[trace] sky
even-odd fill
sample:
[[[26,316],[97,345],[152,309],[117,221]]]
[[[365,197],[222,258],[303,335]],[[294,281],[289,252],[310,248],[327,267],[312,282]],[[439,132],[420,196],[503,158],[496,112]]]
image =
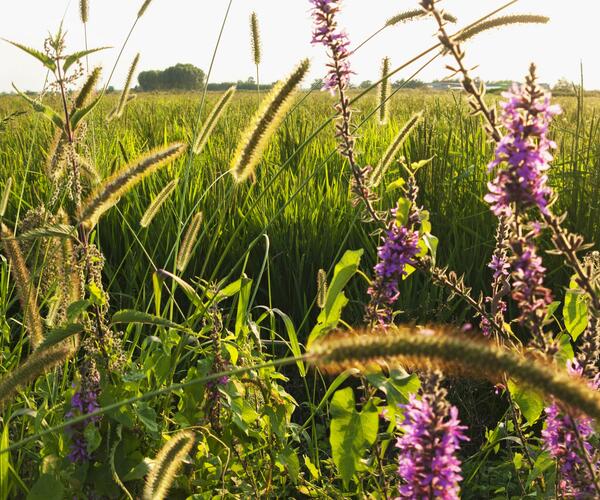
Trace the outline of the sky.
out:
[[[600,0],[520,0],[503,13],[534,13],[547,15],[552,19],[548,25],[514,26],[485,33],[466,45],[467,63],[475,68],[473,74],[487,80],[509,79],[522,80],[531,61],[536,61],[541,81],[552,84],[562,77],[579,82],[582,63],[585,87],[600,89],[600,65],[598,61],[598,38]],[[261,31],[263,61],[259,70],[261,82],[272,82],[286,75],[303,57],[310,57],[312,64],[306,83],[325,74],[326,57],[322,47],[310,45],[311,31],[310,4],[309,0],[233,0],[210,77],[211,82],[244,80],[255,74],[249,39],[249,15],[254,10],[258,15]],[[117,88],[122,88],[129,65],[136,53],[142,53],[138,70],[162,69],[180,62],[194,64],[207,72],[229,0],[154,0],[135,28],[110,83]],[[68,49],[75,51],[84,48],[84,31],[79,21],[79,0],[0,0],[0,37],[41,49],[49,31],[55,31],[64,15]],[[435,26],[431,18],[388,28],[357,51],[352,57],[353,83],[377,79],[382,58],[389,56],[393,69],[435,43]],[[143,0],[89,0],[88,42],[90,47],[109,46],[114,48],[90,56],[90,66],[103,65],[107,76]],[[383,25],[388,18],[400,12],[418,7],[418,0],[343,0],[340,21],[356,46]],[[0,40],[0,92],[11,90],[11,83],[24,90],[41,90],[46,73],[35,59]],[[503,0],[444,0],[439,4],[459,18],[458,26],[464,26],[503,5]],[[426,81],[447,76],[444,61],[440,59],[421,72],[417,77]],[[407,78],[419,67],[418,62],[397,74],[397,78]]]

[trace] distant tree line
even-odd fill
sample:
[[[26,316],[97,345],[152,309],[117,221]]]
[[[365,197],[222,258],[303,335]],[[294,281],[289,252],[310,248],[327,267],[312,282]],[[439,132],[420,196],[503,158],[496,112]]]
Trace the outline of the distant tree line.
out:
[[[204,72],[199,68],[191,64],[183,64],[179,63],[164,70],[152,70],[139,73],[138,78],[140,89],[144,91],[171,90],[184,90],[189,91],[203,89],[205,78]]]

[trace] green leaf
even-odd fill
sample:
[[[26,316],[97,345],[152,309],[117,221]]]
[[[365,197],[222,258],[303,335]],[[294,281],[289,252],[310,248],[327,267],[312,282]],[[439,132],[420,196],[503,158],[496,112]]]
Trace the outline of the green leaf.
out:
[[[386,192],[388,192],[393,191],[393,190],[402,188],[405,184],[405,180],[401,177],[396,180],[388,184],[386,188]]]
[[[399,226],[405,226],[408,221],[411,204],[410,200],[404,197],[400,197],[397,202],[396,223]]]
[[[63,120],[58,113],[51,108],[31,98],[22,92],[13,84],[13,87],[17,94],[29,103],[35,111],[42,114],[56,126],[60,130],[64,130],[65,126]]]
[[[38,479],[29,492],[27,496],[27,500],[63,500],[64,488],[61,482],[53,476],[49,474],[42,474]]]
[[[439,239],[435,236],[429,233],[426,233],[421,237],[429,251],[433,261],[435,264]]]
[[[248,333],[248,310],[250,306],[251,286],[253,281],[245,276],[240,279],[242,280],[238,297],[238,301],[235,326],[235,332],[236,336],[239,336],[241,332]]]
[[[434,157],[430,157],[430,158],[411,163],[410,165],[410,169],[415,173],[415,172],[431,163]]]
[[[563,308],[563,314],[566,328],[573,339],[575,341],[587,326],[588,320],[588,308],[585,295],[578,287],[578,286],[574,280],[572,280],[568,291],[566,292],[565,301]]]
[[[87,451],[90,453],[96,450],[101,445],[102,437],[98,429],[94,423],[90,422],[86,427],[84,431],[84,436],[86,443],[87,447]]]
[[[69,324],[53,329],[45,336],[44,340],[40,343],[36,349],[38,351],[46,349],[76,334],[81,332],[84,328],[82,324],[72,323],[74,324]]]
[[[343,292],[345,286],[358,270],[359,265],[363,250],[347,250],[334,268],[334,275],[328,288],[325,300],[325,304],[317,319],[317,324],[310,333],[307,342],[307,349],[321,335],[327,330],[336,326],[339,321],[343,307],[347,304],[348,300]]]
[[[416,374],[409,374],[402,370],[392,370],[389,377],[381,373],[371,373],[366,375],[367,380],[375,387],[383,392],[387,397],[387,404],[397,406],[408,402],[409,395],[414,393],[420,388],[420,381]]]
[[[134,310],[127,309],[116,312],[111,319],[111,324],[124,323],[138,323],[151,325],[159,327],[170,328],[177,330],[193,333],[191,330],[175,322],[145,312]]]
[[[73,64],[78,60],[90,54],[107,49],[112,47],[103,47],[85,50],[76,52],[70,55],[66,56],[65,61],[63,65],[63,70],[65,74],[69,67]]]
[[[188,298],[197,308],[204,309],[204,306],[199,296],[195,291],[193,287],[184,280],[177,276],[163,269],[160,269],[156,271],[157,276],[161,278],[167,277],[173,280],[184,292]]]
[[[155,410],[146,402],[138,402],[134,405],[135,407],[135,412],[139,420],[142,422],[149,432],[154,433],[158,433],[158,425],[156,421],[157,415]]]
[[[300,470],[300,466],[298,458],[294,450],[289,447],[285,447],[277,456],[277,461],[288,471],[288,476],[291,480],[293,484],[297,484],[297,482]]]
[[[91,304],[90,300],[84,299],[73,302],[69,305],[66,312],[68,320],[73,321],[77,319],[84,312],[88,309]]]
[[[336,392],[332,400],[330,408],[331,415],[330,438],[333,460],[338,469],[343,482],[346,487],[355,474],[360,468],[362,459],[367,449],[376,441],[379,419],[376,407],[370,403],[360,412],[356,411],[353,389],[349,387]]]
[[[81,122],[96,106],[100,101],[103,96],[103,93],[101,93],[84,108],[78,109],[71,115],[70,120],[72,130],[76,130],[78,126]]]
[[[2,38],[5,41],[27,53],[35,58],[39,61],[48,69],[53,72],[56,70],[56,63],[51,57],[36,49],[28,47],[19,43],[15,42]]]
[[[509,379],[508,382],[508,389],[510,392],[513,399],[518,406],[521,412],[529,424],[532,425],[539,419],[544,408],[544,399],[539,393],[530,389],[518,386],[515,382]]]
[[[312,462],[308,456],[304,455],[304,463],[312,478],[313,479],[319,479],[320,475],[318,470],[314,464]]]
[[[292,321],[287,315],[280,310],[276,308],[272,309],[272,311],[280,316],[284,323],[288,337],[290,345],[290,349],[295,357],[300,357],[302,354],[300,347],[296,330]],[[304,364],[302,360],[298,360],[297,363],[298,369],[301,377],[306,377],[306,372]]]

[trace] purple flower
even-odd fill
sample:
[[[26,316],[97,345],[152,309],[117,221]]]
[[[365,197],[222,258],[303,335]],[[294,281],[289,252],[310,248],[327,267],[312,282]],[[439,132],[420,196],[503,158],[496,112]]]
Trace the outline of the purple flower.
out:
[[[550,151],[556,147],[555,143],[548,139],[548,127],[553,117],[561,112],[559,105],[550,105],[550,95],[542,92],[535,83],[535,79],[532,75],[525,86],[513,86],[513,90],[502,94],[508,101],[501,103],[502,110],[501,121],[508,132],[497,145],[494,159],[489,165],[490,170],[506,162],[506,167],[500,170],[494,180],[488,184],[489,194],[485,195],[485,200],[492,205],[492,211],[497,215],[511,216],[515,206],[520,212],[536,205],[545,214],[552,191],[547,185],[546,171],[552,158]]]
[[[459,424],[457,407],[451,406],[449,416],[436,415],[426,396],[420,400],[413,394],[406,405],[400,405],[404,412],[404,420],[400,428],[403,432],[403,436],[398,438],[396,446],[400,452],[398,473],[403,481],[399,488],[400,498],[424,499],[437,498],[449,500],[459,498],[459,483],[462,479],[460,472],[460,461],[456,455],[462,441],[469,440],[464,434],[466,427]]]
[[[368,290],[371,299],[367,308],[367,320],[383,325],[391,324],[391,306],[397,299],[399,295],[398,282],[407,274],[406,266],[415,264],[414,259],[418,252],[419,233],[402,226],[398,226],[394,220],[386,232],[382,245],[378,247],[378,262],[374,268],[375,276],[371,286]]]
[[[72,425],[69,428],[71,440],[70,452],[68,456],[69,460],[74,463],[81,463],[87,461],[91,458],[84,435],[85,428],[91,422],[95,423],[100,419],[98,415]],[[71,399],[71,409],[64,415],[68,419],[94,412],[100,408],[97,399],[97,391],[89,390],[75,392]]]
[[[587,454],[587,459],[591,462],[597,473],[600,469],[598,461],[593,459],[594,451],[589,441],[593,433],[593,420],[585,416],[572,416],[564,413],[555,402],[545,409],[546,415],[546,426],[542,433],[544,447],[557,462],[557,484],[560,497],[581,499],[594,497],[594,487],[588,466],[583,457],[583,453]],[[574,359],[566,365],[569,371],[573,376],[581,377],[582,369]],[[597,389],[599,383],[598,378],[587,382],[592,388]],[[583,445],[583,451],[580,445],[580,438]]]
[[[349,58],[351,53],[349,49],[350,42],[347,33],[338,27],[336,17],[340,10],[340,0],[310,0],[314,7],[312,10],[314,23],[312,41],[313,44],[322,44],[327,48],[330,61],[327,66],[328,68],[328,73],[324,81],[323,90],[328,90],[333,94],[337,88],[344,90],[348,87],[349,79],[352,72],[350,67]]]
[[[542,258],[537,254],[536,247],[533,241],[534,233],[529,233],[528,235],[512,243],[513,252],[515,256],[512,265],[513,290],[512,297],[517,303],[521,312],[520,319],[522,323],[529,321],[532,326],[540,327],[547,310],[547,306],[552,302],[552,295],[550,290],[544,286],[545,268],[542,264]]]

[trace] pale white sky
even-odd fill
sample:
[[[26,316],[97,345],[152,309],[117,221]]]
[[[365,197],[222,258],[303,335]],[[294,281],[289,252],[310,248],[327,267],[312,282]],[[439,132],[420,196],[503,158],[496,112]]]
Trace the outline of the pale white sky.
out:
[[[531,60],[537,62],[541,81],[552,83],[561,77],[579,81],[579,63],[583,62],[586,88],[600,88],[599,39],[600,0],[520,0],[505,13],[536,13],[548,15],[552,20],[548,25],[516,26],[483,34],[467,46],[468,62],[479,67],[474,74],[485,79],[522,79]],[[308,0],[234,0],[210,81],[236,81],[255,74],[250,52],[248,18],[251,11],[256,11],[261,25],[263,56],[260,81],[269,82],[282,77],[303,57],[311,57],[313,64],[307,83],[325,73],[325,58],[322,47],[310,45],[311,23]],[[118,88],[122,87],[129,64],[137,51],[142,52],[138,70],[163,69],[178,62],[191,63],[207,70],[228,0],[154,0],[136,28],[111,83]],[[56,29],[66,9],[65,26],[68,31],[68,46],[76,51],[83,47],[83,29],[79,19],[79,0],[0,0],[0,36],[41,49],[46,33]],[[395,67],[435,42],[433,21],[429,19],[389,28],[353,55],[354,82],[378,79],[381,58],[389,55]],[[92,56],[90,64],[103,65],[107,74],[143,0],[90,0],[89,47],[111,45],[116,48]],[[340,23],[345,26],[355,46],[382,25],[391,15],[417,7],[417,0],[345,0]],[[43,84],[45,73],[36,60],[0,40],[0,91],[10,90],[12,81],[21,89],[39,90]],[[461,27],[505,3],[500,0],[445,0],[441,5],[458,17]],[[436,62],[418,77],[425,80],[447,76],[442,62]],[[414,65],[398,74],[397,78],[408,77],[418,65]]]

